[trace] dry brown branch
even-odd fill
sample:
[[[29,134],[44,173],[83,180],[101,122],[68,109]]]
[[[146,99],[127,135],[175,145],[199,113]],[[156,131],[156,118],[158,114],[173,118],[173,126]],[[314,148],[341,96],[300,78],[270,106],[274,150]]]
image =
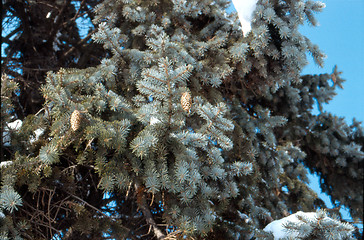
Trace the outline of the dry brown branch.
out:
[[[115,219],[113,217],[109,216],[103,212],[103,211],[95,207],[84,200],[75,195],[71,194],[72,193],[67,192],[70,196],[86,205],[87,206],[94,210],[100,214],[104,217],[112,220],[115,221]],[[130,231],[130,229],[124,226],[121,226],[128,231]]]
[[[137,197],[139,198],[138,205],[139,209],[141,210],[145,219],[147,223],[148,224],[153,228],[154,234],[157,239],[165,239],[166,237],[166,236],[158,227],[155,221],[154,220],[147,203],[145,198],[144,191],[139,191],[137,190],[141,188],[140,184],[137,183],[135,184],[136,192],[138,192],[140,196]]]

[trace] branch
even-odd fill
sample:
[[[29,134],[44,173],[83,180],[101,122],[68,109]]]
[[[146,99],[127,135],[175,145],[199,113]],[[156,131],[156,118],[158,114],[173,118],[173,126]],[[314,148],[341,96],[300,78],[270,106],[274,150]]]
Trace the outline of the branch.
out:
[[[70,55],[70,54],[76,50],[78,46],[80,46],[89,39],[91,38],[92,34],[96,32],[97,30],[98,29],[94,29],[93,31],[89,33],[86,37],[78,42],[71,48],[61,56],[61,59],[63,59]]]
[[[116,220],[110,216],[109,216],[106,214],[101,210],[95,207],[84,200],[75,195],[72,194],[67,191],[66,191],[70,196],[83,203],[87,206],[98,212],[103,216],[109,219],[114,220]],[[122,225],[121,226],[128,231],[130,231],[130,229]]]
[[[159,239],[165,239],[166,237],[166,236],[158,227],[155,221],[154,220],[147,203],[145,198],[144,191],[143,190],[140,194],[141,196],[140,195],[139,201],[137,201],[139,209],[140,208],[147,223],[148,224],[152,227],[156,238]],[[135,184],[136,192],[140,193],[138,190],[142,188],[138,183]]]
[[[64,0],[63,5],[60,11],[59,10],[59,14],[55,17],[55,21],[53,25],[47,40],[47,43],[52,43],[54,40],[56,36],[57,31],[60,29],[61,22],[63,18],[62,18],[70,4],[71,0]]]
[[[5,37],[2,37],[2,41],[3,43],[7,43],[9,44],[13,41],[9,39],[12,37],[12,36],[20,31],[21,31],[22,26],[20,26],[18,27],[11,32]]]

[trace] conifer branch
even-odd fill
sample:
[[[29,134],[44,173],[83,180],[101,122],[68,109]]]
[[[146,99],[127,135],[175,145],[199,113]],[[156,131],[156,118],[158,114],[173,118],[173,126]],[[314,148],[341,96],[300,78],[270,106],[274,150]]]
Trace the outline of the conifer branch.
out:
[[[151,78],[152,78],[163,83],[167,83],[168,82],[164,80],[156,77],[148,73],[146,73],[145,76]]]

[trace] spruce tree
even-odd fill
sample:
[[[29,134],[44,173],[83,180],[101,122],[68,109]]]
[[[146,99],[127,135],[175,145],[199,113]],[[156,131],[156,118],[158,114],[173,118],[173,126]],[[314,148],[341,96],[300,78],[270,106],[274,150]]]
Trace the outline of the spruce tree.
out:
[[[322,64],[325,56],[316,45],[297,30],[306,21],[316,26],[314,13],[323,10],[324,3],[300,0],[294,1],[258,0],[253,16],[251,32],[242,32],[237,13],[226,13],[231,1],[225,0],[105,0],[96,7],[94,22],[99,27],[92,39],[103,46],[107,54],[97,66],[80,69],[65,68],[47,73],[46,82],[40,89],[45,102],[39,113],[27,115],[19,129],[4,126],[18,119],[9,100],[17,85],[5,75],[2,76],[2,130],[11,136],[2,146],[8,153],[1,164],[0,217],[0,233],[3,239],[165,239],[273,239],[272,235],[261,230],[270,222],[298,211],[311,212],[326,206],[308,186],[307,169],[320,176],[322,190],[331,196],[332,201],[349,208],[353,219],[363,220],[363,128],[356,120],[349,126],[343,119],[324,111],[322,104],[330,101],[344,81],[336,68],[329,74],[301,76],[301,71],[307,62],[305,53],[310,52],[318,66]],[[329,239],[327,233],[334,239],[350,239],[353,228],[335,220],[320,224],[301,217],[302,223],[286,224],[287,229],[301,231],[307,229],[302,239]],[[318,116],[311,112],[316,103],[322,112]],[[317,212],[317,219],[325,219],[327,213]]]

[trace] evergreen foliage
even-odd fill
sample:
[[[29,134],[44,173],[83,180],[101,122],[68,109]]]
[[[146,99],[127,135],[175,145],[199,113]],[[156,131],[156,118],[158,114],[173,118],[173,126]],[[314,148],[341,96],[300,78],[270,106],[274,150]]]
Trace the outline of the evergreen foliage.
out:
[[[164,239],[232,239],[273,238],[260,230],[271,221],[298,211],[312,211],[326,206],[308,186],[307,169],[320,176],[322,189],[332,197],[332,201],[349,208],[353,217],[362,221],[363,205],[363,129],[358,121],[348,126],[344,120],[324,111],[322,105],[330,101],[343,80],[335,67],[332,74],[301,76],[301,71],[307,62],[305,52],[310,52],[317,64],[322,65],[325,56],[309,39],[299,33],[298,28],[306,21],[313,25],[317,24],[313,13],[321,11],[324,6],[322,2],[259,0],[254,13],[251,32],[244,37],[236,13],[227,14],[226,10],[231,2],[227,0],[149,0],[105,0],[94,9],[96,15],[93,21],[99,28],[91,37],[97,43],[102,44],[108,55],[96,66],[81,69],[63,68],[58,71],[48,72],[41,92],[45,101],[39,112],[27,116],[19,130],[12,133],[11,144],[5,148],[10,153],[1,161],[12,161],[1,167],[0,213],[4,213],[0,220],[3,225],[0,229],[3,238],[36,239],[50,239],[55,236],[64,239],[125,239]],[[311,239],[313,232],[321,239],[330,239],[327,234],[333,234],[335,239],[350,239],[353,229],[340,221],[316,223],[301,218],[302,224],[286,224],[287,229],[294,229]],[[10,118],[11,102],[7,100],[2,103],[2,125],[16,119],[16,115]],[[1,93],[2,99],[8,99],[16,84],[4,77]],[[311,112],[316,103],[321,113],[316,116]],[[347,235],[341,236],[340,227],[347,229]],[[323,219],[327,216],[321,211],[317,216]]]
[[[284,218],[280,220],[276,220],[265,227],[264,231],[270,232],[274,235],[274,239],[344,239],[353,239],[352,236],[353,226],[347,223],[343,223],[335,219],[328,217],[327,212],[320,210],[316,212],[311,212],[305,213],[300,211],[296,213]],[[260,239],[270,239],[269,235],[266,235],[266,237],[260,237]]]
[[[290,232],[296,232],[296,238],[301,239],[310,239],[314,238],[319,239],[352,239],[351,234],[349,234],[353,231],[353,227],[347,223],[341,223],[341,222],[326,216],[325,212],[321,211],[316,214],[316,216],[311,219],[304,215],[296,215],[300,223],[296,223],[290,222],[284,227]]]

